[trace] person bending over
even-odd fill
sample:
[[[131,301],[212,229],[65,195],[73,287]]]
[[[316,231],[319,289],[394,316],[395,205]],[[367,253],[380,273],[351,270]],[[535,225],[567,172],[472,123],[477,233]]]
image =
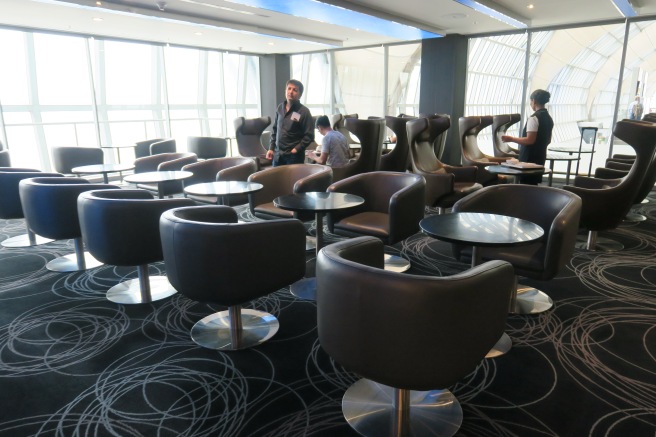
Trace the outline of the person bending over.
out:
[[[321,164],[328,165],[332,167],[341,167],[347,164],[349,159],[349,151],[348,142],[345,136],[341,133],[332,129],[329,119],[326,115],[322,115],[317,119],[316,128],[323,137],[320,155],[317,155],[314,151],[306,150],[306,156],[311,160]]]
[[[287,164],[303,163],[305,158],[305,149],[314,141],[314,129],[312,116],[308,108],[301,104],[299,100],[303,92],[303,85],[299,80],[290,79],[286,84],[286,100],[279,105],[276,111],[269,148],[266,155],[266,159],[273,160],[272,165],[275,166]]]

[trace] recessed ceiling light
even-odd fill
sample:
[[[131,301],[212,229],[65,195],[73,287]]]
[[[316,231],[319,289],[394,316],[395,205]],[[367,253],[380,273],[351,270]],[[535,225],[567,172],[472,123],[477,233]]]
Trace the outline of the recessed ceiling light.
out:
[[[102,2],[100,1],[96,1],[95,5],[96,4],[98,6],[102,6]]]
[[[271,46],[275,45],[275,43],[273,42],[268,42],[267,44]]]
[[[91,20],[98,22],[103,21],[103,18],[97,17],[95,17]]]
[[[467,15],[463,13],[454,13],[452,14],[448,14],[444,16],[444,18],[456,20],[459,20],[467,18]]]
[[[534,7],[534,5],[532,4],[528,4],[527,7],[529,9],[533,9]]]
[[[201,32],[195,32],[194,34],[197,36],[201,36],[204,34]]]

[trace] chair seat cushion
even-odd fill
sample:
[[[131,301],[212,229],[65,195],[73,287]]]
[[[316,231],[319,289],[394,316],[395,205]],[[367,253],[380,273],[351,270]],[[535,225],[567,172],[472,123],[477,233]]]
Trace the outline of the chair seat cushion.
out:
[[[389,236],[389,215],[385,213],[375,212],[364,212],[347,217],[335,223],[334,227],[336,233],[343,233],[347,235],[368,235],[380,238],[386,240]]]
[[[491,254],[487,257],[486,248],[480,247],[481,258],[486,261],[494,259],[506,261],[513,265],[517,274],[535,279],[540,279],[544,270],[545,248],[545,244],[530,244],[530,245],[501,248],[498,247],[490,250]]]
[[[482,188],[482,184],[471,182],[454,182],[454,192],[461,194],[468,194],[478,190]]]

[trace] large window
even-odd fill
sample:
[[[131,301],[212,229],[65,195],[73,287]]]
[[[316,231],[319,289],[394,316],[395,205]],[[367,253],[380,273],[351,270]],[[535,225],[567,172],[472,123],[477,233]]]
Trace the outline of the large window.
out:
[[[186,136],[231,136],[234,130],[232,120],[239,115],[251,117],[260,115],[259,64],[257,57],[195,49],[167,47],[160,45],[0,29],[0,57],[13,60],[0,67],[1,139],[6,140],[14,165],[51,170],[49,151],[54,146],[80,146],[93,147],[130,144],[147,138],[172,137],[178,141],[178,150],[186,150]],[[107,153],[104,160],[111,162],[116,159],[115,154]]]

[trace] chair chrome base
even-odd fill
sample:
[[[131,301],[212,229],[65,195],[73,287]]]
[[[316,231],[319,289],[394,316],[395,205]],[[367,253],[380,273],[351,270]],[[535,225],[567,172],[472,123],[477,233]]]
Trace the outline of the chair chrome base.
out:
[[[553,300],[545,293],[539,290],[529,286],[519,284],[517,287],[516,295],[511,303],[510,312],[516,314],[537,314],[549,310],[553,305]]]
[[[301,279],[290,285],[290,293],[295,296],[301,299],[315,301],[316,299],[316,292],[317,286],[316,277],[307,277]]]
[[[279,323],[276,317],[268,313],[250,309],[244,309],[237,312],[240,320],[240,327],[236,329],[231,329],[231,315],[235,311],[228,310],[212,314],[197,322],[193,327],[191,331],[192,340],[199,345],[210,349],[223,350],[237,350],[252,347],[262,343],[271,338],[279,330]],[[233,339],[233,333],[239,338]]]
[[[142,290],[140,278],[133,279],[122,282],[110,288],[107,293],[106,297],[110,301],[121,304],[136,304],[147,303],[160,300],[168,297],[178,292],[169,282],[166,276],[148,276],[150,290]]]
[[[602,237],[594,237],[591,242],[591,238],[583,235],[578,235],[575,245],[576,248],[585,250],[594,251],[611,252],[620,251],[624,249],[623,244],[614,240],[608,238]]]
[[[410,266],[411,266],[410,261],[398,256],[389,254],[384,254],[384,269],[389,271],[398,272],[400,273],[409,270]]]
[[[498,341],[486,355],[485,358],[492,358],[503,355],[509,351],[512,347],[512,341],[510,337],[504,332]]]
[[[97,260],[88,252],[83,252],[83,262],[78,261],[78,255],[75,253],[60,257],[50,261],[46,265],[46,269],[57,272],[69,272],[82,271],[101,266],[103,263]]]
[[[55,240],[45,238],[38,235],[34,235],[34,242],[30,241],[30,237],[29,234],[23,234],[3,240],[0,244],[4,247],[16,248],[19,247],[28,247],[45,244]]]
[[[397,426],[395,402],[396,396],[396,389],[365,379],[361,379],[351,386],[346,392],[342,401],[342,410],[345,418],[351,427],[364,436],[373,436],[406,435],[415,437],[420,436],[453,436],[462,425],[463,415],[460,404],[453,394],[447,390],[439,390],[424,392],[410,391],[407,419],[401,426]],[[405,430],[405,434],[398,432],[401,427]]]
[[[316,249],[316,237],[308,236],[306,236],[306,247],[305,245],[306,251],[315,251]]]
[[[641,214],[632,212],[630,212],[625,216],[624,221],[631,222],[642,222],[647,220],[647,217]]]

